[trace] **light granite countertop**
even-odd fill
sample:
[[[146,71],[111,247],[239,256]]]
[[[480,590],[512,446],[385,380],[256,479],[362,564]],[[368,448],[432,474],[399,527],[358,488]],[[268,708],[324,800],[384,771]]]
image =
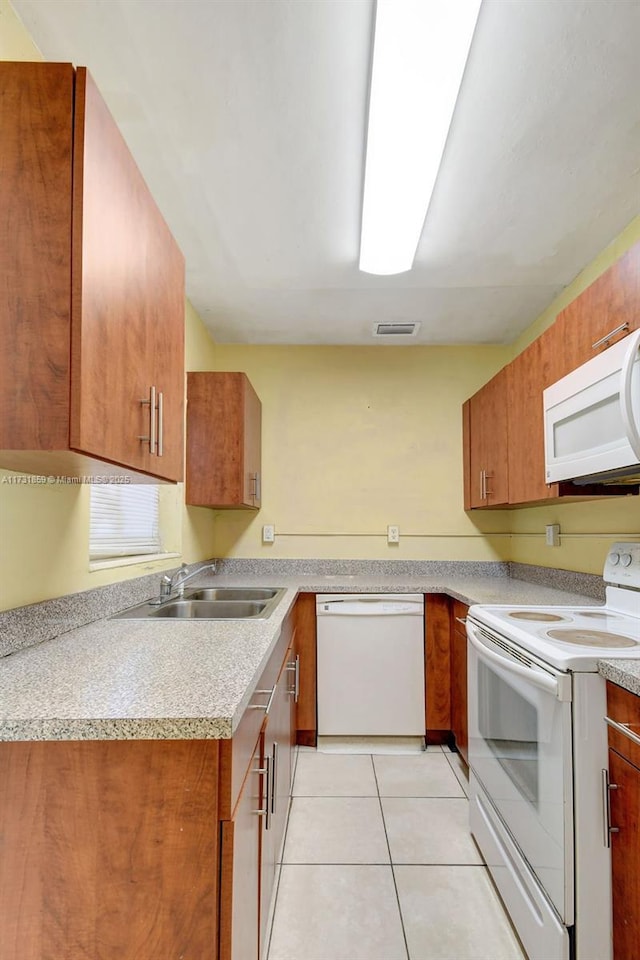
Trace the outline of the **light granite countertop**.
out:
[[[640,696],[640,660],[607,659],[598,661],[599,672],[607,679],[633,693]]]
[[[0,659],[0,740],[144,739],[227,738],[233,735],[277,640],[283,623],[299,592],[336,593],[445,593],[466,603],[497,604],[598,605],[595,599],[504,576],[437,577],[419,576],[372,576],[311,574],[286,577],[275,575],[201,577],[189,585],[252,585],[286,587],[285,595],[268,620],[222,621],[143,621],[100,619]]]

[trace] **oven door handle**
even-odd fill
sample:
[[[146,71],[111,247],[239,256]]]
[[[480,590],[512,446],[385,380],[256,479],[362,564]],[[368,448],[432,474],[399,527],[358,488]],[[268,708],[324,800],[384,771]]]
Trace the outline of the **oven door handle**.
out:
[[[523,679],[542,690],[551,694],[560,701],[571,701],[570,677],[556,677],[521,665],[497,654],[485,646],[475,633],[473,625],[467,620],[467,632],[468,640],[482,658]]]

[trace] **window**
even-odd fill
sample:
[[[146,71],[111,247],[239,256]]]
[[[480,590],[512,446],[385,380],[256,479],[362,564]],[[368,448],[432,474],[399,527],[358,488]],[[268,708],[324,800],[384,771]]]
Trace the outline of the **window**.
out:
[[[159,515],[160,507],[159,486],[152,484],[128,485],[117,483],[92,486],[90,506],[90,560],[100,560],[161,553],[163,549],[161,540]]]

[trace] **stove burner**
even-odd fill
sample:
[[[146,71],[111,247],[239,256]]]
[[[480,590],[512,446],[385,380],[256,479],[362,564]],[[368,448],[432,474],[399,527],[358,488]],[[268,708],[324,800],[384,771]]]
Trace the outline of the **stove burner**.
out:
[[[587,617],[595,619],[611,619],[616,617],[617,615],[612,613],[608,613],[597,611],[582,611],[581,616]]]
[[[573,644],[590,647],[606,647],[617,648],[638,646],[637,642],[625,636],[597,630],[586,630],[574,628],[560,628],[547,630],[547,636],[565,643]]]
[[[567,620],[567,618],[556,614],[542,612],[540,611],[512,611],[507,615],[511,618],[518,620],[549,622],[559,622]]]

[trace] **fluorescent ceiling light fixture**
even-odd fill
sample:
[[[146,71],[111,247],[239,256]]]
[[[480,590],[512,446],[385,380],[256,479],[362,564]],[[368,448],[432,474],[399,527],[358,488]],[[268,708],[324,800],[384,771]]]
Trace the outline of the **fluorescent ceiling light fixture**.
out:
[[[481,0],[377,0],[369,113],[360,258],[360,271],[376,274],[397,274],[411,269],[438,172],[479,11]]]

